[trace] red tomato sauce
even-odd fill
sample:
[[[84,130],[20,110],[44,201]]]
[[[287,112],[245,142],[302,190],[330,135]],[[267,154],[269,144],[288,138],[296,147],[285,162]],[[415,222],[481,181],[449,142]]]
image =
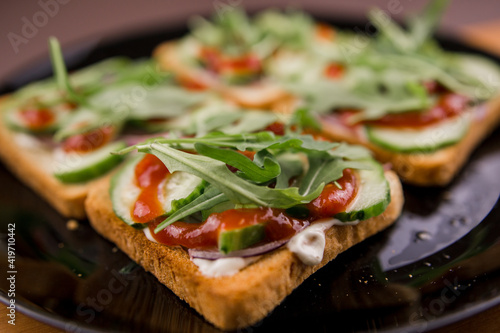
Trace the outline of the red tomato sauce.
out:
[[[322,218],[331,217],[345,210],[345,209],[356,195],[358,189],[356,176],[354,174],[350,169],[345,169],[341,178],[337,182],[338,186],[334,183],[330,183],[325,186],[321,194],[307,205],[307,207],[310,211],[313,218],[317,219]]]
[[[111,140],[115,129],[111,126],[108,126],[100,128],[84,133],[75,135],[68,138],[63,142],[63,150],[66,152],[72,152],[87,153],[95,150],[103,146]]]
[[[189,248],[205,248],[216,247],[220,231],[237,229],[265,222],[266,242],[290,238],[303,228],[305,224],[317,219],[332,217],[345,209],[356,195],[357,191],[357,180],[354,172],[348,169],[344,171],[342,178],[337,181],[341,188],[329,183],[318,198],[305,206],[310,212],[309,216],[302,218],[295,218],[282,209],[264,207],[241,209],[232,209],[219,213],[212,213],[203,223],[188,223],[180,221],[173,223],[158,233],[154,234],[154,229],[165,219],[161,216],[164,212],[158,196],[162,181],[168,176],[169,172],[162,162],[153,155],[148,154],[136,165],[135,176],[137,186],[141,188],[141,192],[132,210],[133,220],[139,223],[147,223],[152,235],[158,242],[168,245],[179,245]]]
[[[423,112],[410,112],[395,114],[389,114],[377,120],[367,122],[367,123],[379,126],[398,127],[424,127],[458,115],[467,109],[470,100],[466,96],[454,93],[445,93],[440,96],[436,105]]]
[[[278,135],[283,136],[285,133],[285,125],[281,122],[274,122],[270,124],[263,130],[272,132],[276,135]]]
[[[325,68],[324,73],[324,75],[328,78],[333,80],[337,80],[339,79],[343,76],[345,71],[345,67],[341,64],[337,63],[331,63]]]
[[[434,124],[446,119],[452,118],[461,114],[468,108],[470,100],[467,96],[449,92],[441,93],[436,104],[427,110],[423,111],[415,111],[393,114],[388,114],[379,119],[361,122],[364,124],[389,127],[402,127],[419,128]],[[351,124],[348,119],[358,111],[354,110],[346,110],[348,109],[339,111],[341,122],[347,125]]]
[[[305,225],[306,220],[295,219],[285,214],[284,210],[262,207],[258,208],[246,209],[232,209],[219,213],[214,213],[209,216],[206,221],[200,224],[180,222],[175,222],[155,235],[154,230],[160,221],[155,221],[149,224],[150,229],[154,238],[159,242],[168,245],[180,245],[189,248],[204,248],[217,247],[219,234],[221,231],[237,229],[261,223],[266,223],[266,241],[271,241],[290,238]]]
[[[206,65],[207,69],[218,74],[230,73],[243,74],[259,74],[262,70],[262,65],[260,59],[255,55],[250,53],[248,54],[236,57],[231,57],[223,54],[217,49],[207,47],[202,49],[200,55],[202,62]]]
[[[178,77],[177,79],[178,83],[184,87],[185,88],[192,91],[202,91],[207,89],[208,87],[202,82],[193,78],[186,76],[182,76],[184,77]]]
[[[162,162],[154,155],[148,154],[136,165],[135,172],[135,178],[136,184],[141,190],[141,191],[132,209],[132,216],[135,222],[140,223],[147,223],[163,214],[163,208],[159,200],[158,195],[160,185],[165,178],[170,174],[168,170]]]
[[[55,115],[51,110],[43,108],[41,109],[31,108],[29,109],[21,110],[19,113],[25,126],[32,130],[42,130],[50,126],[54,123],[55,119]]]
[[[316,25],[316,35],[320,40],[327,41],[331,41],[335,39],[335,30],[330,26],[326,24],[320,23]]]

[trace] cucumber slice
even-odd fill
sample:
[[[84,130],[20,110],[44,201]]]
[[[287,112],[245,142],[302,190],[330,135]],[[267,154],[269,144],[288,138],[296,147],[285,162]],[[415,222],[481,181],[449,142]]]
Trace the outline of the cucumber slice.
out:
[[[369,140],[373,143],[387,150],[404,153],[430,153],[450,145],[454,144],[462,139],[467,132],[470,124],[470,113],[465,113],[463,116],[455,117],[444,122],[418,130],[408,129],[391,129],[373,126],[366,126],[366,132]]]
[[[196,198],[203,193],[203,189],[207,184],[203,179],[186,172],[174,172],[167,178],[162,187],[162,190],[160,194],[160,202],[162,202],[165,211],[169,215],[183,206],[194,200]]]
[[[126,144],[123,142],[114,142],[92,152],[85,154],[71,153],[73,154],[64,154],[58,159],[64,159],[57,164],[57,169],[54,173],[55,177],[64,183],[78,183],[87,181],[98,177],[106,173],[122,161],[123,156],[117,155],[112,155],[111,152],[125,148]]]
[[[224,230],[220,232],[218,242],[219,247],[219,251],[225,254],[234,251],[242,249],[247,248],[255,244],[264,239],[265,235],[265,224],[261,223],[256,224],[242,228],[229,230]]]
[[[388,182],[385,177],[383,168],[380,164],[373,160],[365,161],[371,165],[371,169],[367,170],[358,170],[357,172],[359,176],[360,184],[356,197],[344,213],[342,212],[335,215],[335,218],[345,222],[347,221],[364,220],[378,215],[382,213],[390,202],[390,187]]]
[[[54,109],[54,108],[50,110],[54,117],[53,123],[48,126],[38,129],[34,129],[26,126],[25,122],[20,114],[21,110],[16,108],[6,111],[4,114],[4,119],[5,123],[11,130],[16,131],[37,134],[53,133],[60,127],[63,120],[68,113],[66,109],[65,111]]]
[[[33,82],[22,88],[13,94],[14,100],[21,105],[25,104],[26,101],[31,100],[36,100],[37,102],[46,106],[56,105],[64,101],[65,94],[58,88],[56,83],[53,78],[49,78],[42,81]]]
[[[113,210],[118,217],[126,223],[133,226],[136,225],[142,225],[135,222],[132,217],[131,210],[141,190],[135,184],[135,169],[137,164],[141,161],[145,154],[139,154],[139,155],[127,161],[113,177],[112,177],[110,185],[110,197],[112,201]]]
[[[135,171],[136,165],[143,159],[144,153],[128,161],[111,179],[110,194],[115,214],[126,223],[133,226],[142,225],[135,222],[131,214],[134,205],[141,190],[135,185]],[[185,172],[174,172],[166,178],[164,182],[160,184],[161,188],[159,195],[159,200],[163,205],[164,211],[170,214],[177,209],[193,200],[202,193],[202,187],[206,185],[202,179]]]

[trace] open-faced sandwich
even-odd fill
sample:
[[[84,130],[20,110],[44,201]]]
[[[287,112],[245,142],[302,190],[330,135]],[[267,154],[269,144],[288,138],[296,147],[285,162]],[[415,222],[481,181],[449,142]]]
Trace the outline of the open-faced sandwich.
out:
[[[334,140],[362,144],[374,151],[376,159],[391,163],[404,182],[425,186],[448,184],[462,167],[475,147],[495,128],[500,120],[500,100],[499,95],[500,69],[496,64],[480,56],[445,51],[431,38],[448,1],[438,0],[430,2],[423,12],[408,21],[407,30],[401,29],[383,10],[373,10],[370,14],[371,22],[354,33],[339,30],[322,23],[316,23],[304,13],[290,12],[266,11],[250,19],[237,9],[220,13],[212,23],[200,18],[195,21],[189,35],[177,41],[169,42],[158,47],[154,54],[160,65],[176,74],[179,80],[198,87],[218,90],[234,101],[245,105],[268,106],[281,113],[293,112],[298,106],[309,107],[321,119],[324,134]]]
[[[378,29],[375,34],[371,28],[365,35],[337,31],[334,43],[329,44],[329,52],[319,52],[307,49],[291,52],[287,50],[277,53],[267,65],[273,69],[269,75],[281,79],[281,85],[298,97],[295,101],[287,100],[276,108],[281,112],[292,110],[303,103],[317,113],[323,127],[323,134],[335,140],[363,144],[374,152],[376,158],[384,162],[390,162],[403,181],[418,185],[444,185],[450,182],[467,160],[473,150],[500,122],[500,67],[495,63],[481,56],[445,51],[431,37],[447,1],[432,1],[423,12],[408,21],[405,31],[380,10],[370,11],[371,27]]]
[[[283,88],[270,74],[272,70],[268,63],[279,50],[324,49],[331,41],[330,34],[332,30],[325,25],[317,24],[307,15],[299,11],[289,11],[285,14],[277,11],[266,11],[254,18],[250,18],[237,6],[214,16],[213,22],[200,17],[192,19],[190,33],[181,39],[163,43],[155,50],[154,55],[164,70],[172,71],[177,77],[179,82],[190,89],[199,90],[211,89],[218,92],[240,105],[248,107],[268,107],[277,101],[287,97],[288,93]]]
[[[156,138],[122,150],[120,154],[139,150],[109,181],[103,181],[92,188],[86,201],[86,208],[91,225],[101,234],[112,242],[211,322],[222,329],[234,329],[248,326],[264,318],[271,311],[306,278],[348,248],[392,224],[400,214],[403,202],[402,190],[397,176],[374,160],[364,148],[314,139],[309,135],[294,134],[287,129],[285,136],[277,136],[270,132],[239,134],[212,133],[205,136],[190,138]]]
[[[206,93],[191,92],[175,85],[169,77],[157,70],[155,62],[148,60],[131,61],[125,58],[112,58],[67,75],[59,45],[54,39],[51,43],[51,53],[56,77],[33,83],[2,99],[1,104],[0,135],[0,156],[10,170],[47,200],[63,215],[80,218],[85,217],[84,200],[89,189],[93,183],[121,162],[122,158],[109,153],[127,145],[134,134],[147,134],[167,127],[173,118],[185,115],[199,106],[209,97]]]

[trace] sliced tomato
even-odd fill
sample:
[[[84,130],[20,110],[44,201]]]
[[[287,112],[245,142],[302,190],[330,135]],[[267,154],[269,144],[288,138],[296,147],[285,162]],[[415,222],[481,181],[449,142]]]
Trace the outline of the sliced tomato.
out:
[[[111,141],[115,130],[113,126],[105,126],[85,133],[74,135],[66,139],[63,143],[63,150],[66,152],[74,152],[85,153],[93,151],[103,146],[107,143]]]
[[[330,79],[336,80],[340,79],[344,75],[345,69],[344,65],[343,65],[339,63],[332,62],[325,68],[324,73],[325,76]]]
[[[379,119],[365,122],[372,125],[392,127],[422,127],[436,123],[446,119],[454,117],[462,113],[469,107],[470,99],[466,96],[459,94],[449,92],[441,95],[436,105],[427,110],[423,111],[408,112],[395,114],[389,114]]]
[[[32,130],[42,130],[47,128],[53,125],[56,119],[55,114],[50,109],[44,108],[26,108],[28,109],[20,110],[19,114],[23,122],[26,127]]]
[[[316,23],[316,35],[320,40],[325,41],[333,41],[335,38],[336,33],[335,32],[334,28],[326,24],[322,23],[318,23],[317,25]]]
[[[255,55],[251,53],[239,56],[229,56],[222,53],[218,50],[214,48],[202,48],[200,56],[207,69],[218,74],[242,74],[240,75],[259,74],[262,70],[262,64],[260,59]]]

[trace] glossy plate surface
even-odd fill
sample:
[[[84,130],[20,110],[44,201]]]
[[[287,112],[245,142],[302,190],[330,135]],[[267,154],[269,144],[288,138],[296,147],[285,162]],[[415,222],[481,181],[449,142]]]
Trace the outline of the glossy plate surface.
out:
[[[404,186],[406,201],[403,213],[396,225],[347,251],[309,278],[263,321],[242,331],[254,332],[353,331],[424,331],[459,320],[500,303],[500,223],[500,209],[498,202],[500,187],[500,131],[496,130],[477,150],[454,182],[445,188],[421,188]],[[76,228],[16,179],[0,163],[0,215],[1,249],[0,270],[7,272],[7,234],[9,225],[15,224],[16,278],[16,303],[18,310],[32,317],[71,332],[110,331],[218,332],[215,328],[149,274],[95,232],[86,221],[79,221]],[[76,47],[68,59],[70,67],[83,66],[113,55],[125,55],[133,57],[148,56],[158,43],[181,35],[185,29],[171,29],[98,45]],[[48,60],[35,65],[8,82],[2,82],[2,92],[6,93],[30,81],[47,75],[50,67]],[[450,50],[479,52],[448,40],[442,44]],[[8,282],[3,278],[0,282],[0,300],[7,303]]]

